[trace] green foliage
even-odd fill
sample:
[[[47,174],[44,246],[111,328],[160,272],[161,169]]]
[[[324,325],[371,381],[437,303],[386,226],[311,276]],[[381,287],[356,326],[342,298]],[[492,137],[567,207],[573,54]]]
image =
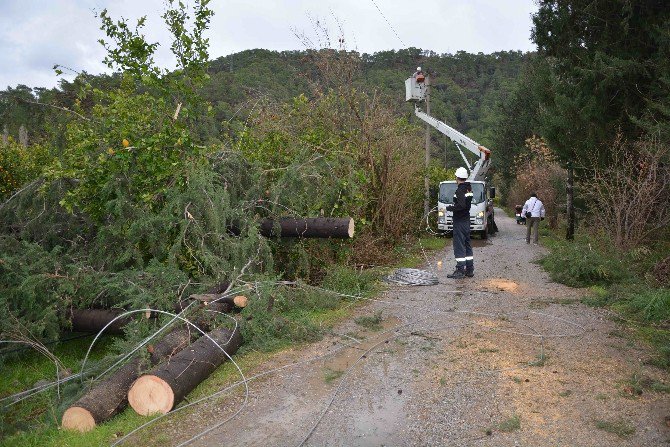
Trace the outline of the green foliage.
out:
[[[41,144],[34,144],[26,147],[9,137],[6,144],[0,143],[0,200],[6,199],[14,192],[26,184],[34,180],[40,176],[45,166],[51,163],[53,157],[48,147]]]
[[[623,257],[615,253],[609,253],[601,251],[586,242],[579,243],[559,242],[553,244],[551,253],[541,260],[541,264],[550,273],[552,280],[574,287],[582,287],[594,285],[610,285],[618,283],[630,278],[630,271],[627,264],[623,261]]]
[[[520,417],[517,415],[513,415],[498,425],[498,429],[503,432],[512,432],[521,429],[520,421]]]
[[[616,435],[622,438],[625,438],[635,433],[636,429],[630,422],[622,419],[617,420],[596,420],[595,423],[596,428]]]
[[[670,5],[647,1],[637,2],[600,0],[596,1],[578,0],[565,1],[542,0],[534,17],[533,39],[538,45],[539,54],[547,58],[550,68],[540,102],[542,134],[558,152],[564,162],[574,160],[576,156],[591,156],[598,147],[613,140],[618,131],[627,139],[635,140],[641,132],[660,131],[658,124],[668,121],[668,99],[666,83],[670,43],[667,30],[670,23]],[[607,160],[607,153],[603,151],[601,160]]]
[[[616,309],[644,323],[664,323],[670,321],[670,289],[666,288],[650,288],[633,283],[614,287],[612,287],[605,293],[604,302],[611,305]]]
[[[374,331],[379,331],[382,327],[380,323],[383,319],[382,315],[382,311],[377,311],[374,315],[370,316],[363,316],[355,318],[355,323],[367,329]]]

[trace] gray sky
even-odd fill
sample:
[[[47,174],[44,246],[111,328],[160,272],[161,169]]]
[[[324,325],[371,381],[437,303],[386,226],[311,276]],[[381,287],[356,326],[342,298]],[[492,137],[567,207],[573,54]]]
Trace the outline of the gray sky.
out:
[[[459,50],[488,53],[499,50],[535,50],[530,40],[531,15],[537,8],[533,0],[424,0],[420,1],[378,0],[257,0],[253,2],[241,0],[212,0],[210,5],[215,12],[208,35],[210,39],[210,56],[214,58],[247,49],[262,48],[274,50],[305,49],[295,32],[307,34],[317,45],[324,42],[314,33],[313,22],[317,20],[328,29],[336,45],[339,34],[338,22],[342,26],[347,48],[367,53],[413,46],[442,53],[454,53]],[[107,8],[113,18],[123,17],[134,21],[142,15],[148,16],[145,34],[148,40],[163,43],[156,60],[163,66],[170,67],[174,64],[169,51],[169,39],[160,17],[165,8],[163,0],[0,0],[0,90],[22,83],[31,86],[56,86],[58,79],[51,68],[55,63],[91,73],[109,71],[101,64],[105,52],[96,41],[104,36],[92,11]]]

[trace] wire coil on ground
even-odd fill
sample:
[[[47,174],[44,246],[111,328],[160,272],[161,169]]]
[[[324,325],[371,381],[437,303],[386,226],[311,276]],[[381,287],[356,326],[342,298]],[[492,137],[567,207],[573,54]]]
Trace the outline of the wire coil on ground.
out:
[[[418,269],[402,268],[395,271],[393,274],[386,277],[383,279],[387,282],[403,285],[416,286],[427,286],[439,284],[437,276],[430,272]]]

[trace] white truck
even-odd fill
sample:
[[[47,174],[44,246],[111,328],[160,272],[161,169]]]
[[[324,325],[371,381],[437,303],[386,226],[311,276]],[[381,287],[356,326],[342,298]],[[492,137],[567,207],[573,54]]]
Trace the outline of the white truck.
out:
[[[494,213],[491,199],[495,198],[495,188],[489,187],[486,178],[486,174],[490,165],[490,159],[491,151],[453,128],[420,110],[419,103],[426,100],[427,87],[424,82],[425,78],[419,67],[412,77],[408,78],[405,82],[406,90],[406,101],[415,103],[415,115],[442,133],[455,143],[466,166],[469,171],[468,181],[472,187],[473,193],[472,206],[470,212],[470,222],[471,232],[475,232],[485,239],[495,231]],[[449,236],[453,230],[453,220],[452,213],[446,210],[446,205],[453,203],[453,198],[457,185],[455,180],[440,181],[438,201],[438,229]],[[469,163],[462,150],[464,148],[478,157],[473,166]]]

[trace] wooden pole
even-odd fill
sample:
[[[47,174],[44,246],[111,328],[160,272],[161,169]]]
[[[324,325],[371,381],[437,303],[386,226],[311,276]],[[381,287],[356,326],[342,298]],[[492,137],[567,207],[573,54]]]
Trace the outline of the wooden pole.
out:
[[[430,210],[430,187],[428,173],[430,158],[430,125],[426,123],[425,140],[425,165],[426,173],[424,179],[425,192],[424,203],[424,216],[428,214]],[[426,114],[430,116],[430,90],[431,92],[430,83],[431,76],[427,73],[425,77],[426,95]]]

